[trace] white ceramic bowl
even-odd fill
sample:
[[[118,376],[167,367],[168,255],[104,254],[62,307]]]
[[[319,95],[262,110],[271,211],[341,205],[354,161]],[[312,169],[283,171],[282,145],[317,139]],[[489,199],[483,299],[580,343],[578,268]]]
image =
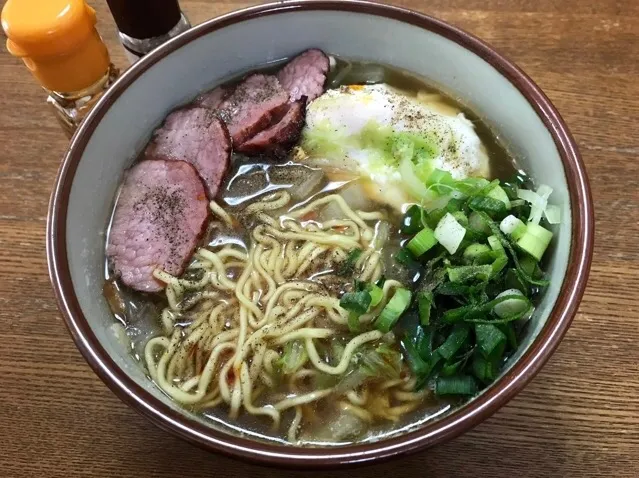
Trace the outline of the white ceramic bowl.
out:
[[[381,459],[426,447],[458,435],[492,414],[528,382],[555,349],[571,321],[585,287],[593,243],[592,207],[584,167],[566,126],[546,97],[526,75],[480,40],[442,22],[407,10],[366,2],[294,1],[256,7],[220,17],[198,26],[159,48],[127,71],[98,104],[73,139],[54,188],[49,214],[47,244],[50,272],[59,305],[76,344],[99,376],[124,400],[160,426],[206,448],[257,461],[288,466],[328,466]],[[147,142],[152,131],[172,109],[192,99],[195,95],[241,72],[295,54],[311,46],[349,58],[371,60],[409,70],[437,84],[469,106],[496,130],[532,177],[554,188],[554,201],[562,207],[562,216],[548,270],[552,283],[543,296],[519,352],[510,361],[501,377],[471,402],[437,420],[411,427],[394,437],[377,442],[333,448],[300,448],[254,441],[222,425],[207,421],[175,404],[147,379],[142,369],[108,330],[114,320],[103,297],[105,228],[123,172]]]

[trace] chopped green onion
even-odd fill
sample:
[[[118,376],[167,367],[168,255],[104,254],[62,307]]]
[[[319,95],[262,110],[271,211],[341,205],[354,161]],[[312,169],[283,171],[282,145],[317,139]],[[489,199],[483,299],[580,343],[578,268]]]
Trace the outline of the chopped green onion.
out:
[[[523,189],[519,189],[517,192],[519,198],[524,200],[531,205],[531,211],[529,219],[528,217],[529,222],[534,220],[533,219],[538,216],[541,220],[541,215],[545,209],[547,205],[547,201],[534,191]]]
[[[472,263],[479,257],[483,254],[491,251],[490,247],[486,245],[482,244],[475,243],[470,245],[465,249],[463,253],[463,257],[468,263]]]
[[[433,292],[421,292],[418,297],[418,308],[421,325],[428,325],[430,321],[431,310],[433,302]]]
[[[447,360],[451,359],[457,352],[467,341],[469,337],[469,329],[466,325],[456,324],[444,342],[437,348],[435,352]]]
[[[476,211],[472,211],[469,216],[469,226],[472,230],[486,234],[490,234],[490,230],[481,217]]]
[[[496,252],[503,252],[505,255],[505,250],[498,237],[494,235],[488,237],[487,240],[492,250]]]
[[[404,215],[402,220],[401,231],[402,234],[415,234],[422,229],[422,220],[423,210],[420,206],[416,205],[411,205]]]
[[[460,375],[449,377],[438,377],[435,384],[435,392],[437,396],[450,395],[456,395],[469,396],[474,395],[477,391],[477,384],[471,376]]]
[[[491,220],[489,216],[482,212],[479,213],[489,226],[492,232],[498,239],[504,249],[507,249],[515,265],[518,272],[525,281],[531,284],[543,287],[548,285],[549,281],[541,279],[536,279],[522,269],[517,254],[509,242],[503,235],[497,224]]]
[[[526,284],[518,274],[516,269],[512,268],[507,270],[504,280],[504,285],[510,289],[516,289],[520,291],[525,294],[528,293],[528,288]]]
[[[505,268],[508,263],[508,258],[505,252],[504,253],[497,256],[491,265],[492,271],[491,277],[495,277],[498,274]]]
[[[518,186],[516,181],[512,181],[514,182],[500,182],[500,186],[506,193],[508,197],[511,201],[511,207],[514,207],[513,200],[517,200],[517,192]]]
[[[439,295],[448,296],[469,296],[477,293],[485,288],[485,284],[481,283],[476,285],[465,285],[458,283],[449,282],[445,282],[436,288],[435,292]]]
[[[448,172],[430,169],[418,170],[420,180],[434,193],[441,194],[435,201],[412,206],[405,212],[401,232],[409,237],[395,257],[406,265],[416,287],[414,301],[409,290],[397,290],[380,312],[372,326],[378,330],[405,333],[402,343],[403,358],[417,377],[417,390],[427,383],[440,395],[468,396],[492,382],[498,375],[505,361],[517,347],[522,324],[514,321],[529,318],[534,308],[531,300],[538,292],[537,286],[548,285],[538,262],[552,239],[552,233],[538,224],[535,214],[555,222],[560,208],[546,204],[551,189],[545,185],[535,191],[521,189],[524,180],[511,184],[474,179],[455,181]],[[370,283],[356,284],[355,292],[366,291],[371,297],[369,306],[382,300],[381,289],[375,290]],[[359,313],[352,313],[356,318],[348,317],[352,327],[359,327]]]
[[[553,233],[540,226],[530,222],[527,227],[524,235],[517,240],[517,245],[523,250],[539,261],[550,243]]]
[[[459,212],[464,204],[465,201],[461,199],[457,198],[451,198],[447,203],[445,207],[446,210],[451,213]]]
[[[498,371],[496,362],[486,360],[481,353],[475,353],[473,356],[472,367],[475,377],[484,383],[489,383],[496,378]]]
[[[498,325],[498,327],[507,336],[507,340],[509,345],[512,349],[517,349],[518,343],[516,332],[512,322],[507,323]]]
[[[498,179],[494,179],[487,184],[478,191],[477,191],[476,195],[481,196],[486,196],[496,187],[500,185],[500,181]]]
[[[448,377],[456,374],[459,370],[462,365],[465,361],[464,359],[462,359],[452,362],[448,362],[443,365],[439,373],[443,377]]]
[[[444,216],[448,212],[444,205],[444,207],[436,209],[433,209],[429,211],[426,217],[426,224],[424,224],[432,229],[436,228],[437,225]]]
[[[511,235],[515,241],[523,236],[526,232],[526,225],[518,218],[512,215],[509,215],[501,221],[499,228],[505,234]]]
[[[519,262],[522,270],[531,276],[535,277],[537,274],[538,264],[536,260],[530,256],[526,255],[521,258]]]
[[[434,232],[434,236],[438,241],[450,254],[454,254],[463,240],[467,230],[462,226],[459,223],[450,213],[446,213],[437,225]]]
[[[477,304],[467,305],[453,309],[447,310],[442,316],[442,321],[446,323],[454,323],[459,321],[463,321],[479,323],[501,323],[503,322],[498,320],[492,321],[481,319],[487,314],[492,311],[495,306],[512,298],[514,296],[503,296],[481,304]],[[522,317],[518,316],[511,316],[503,320],[506,321],[516,320]],[[529,302],[528,298],[523,298]]]
[[[350,311],[348,315],[348,319],[347,324],[350,332],[353,333],[358,333],[360,330],[360,323],[359,318],[361,314],[359,314],[353,311]]]
[[[473,196],[468,203],[468,207],[472,210],[477,212],[482,211],[486,213],[490,216],[496,218],[502,217],[506,214],[508,209],[505,203],[499,199],[495,199],[489,196]]]
[[[552,232],[537,224],[532,223],[527,225],[527,232],[537,237],[541,240],[549,243],[553,236]]]
[[[474,195],[485,187],[491,183],[483,178],[467,178],[455,182],[454,186],[456,190],[468,196]]]
[[[406,248],[401,248],[396,252],[394,257],[396,261],[406,266],[413,266],[418,264],[414,255]]]
[[[370,307],[374,307],[378,305],[381,301],[383,297],[383,289],[378,286],[373,284],[369,289],[368,291],[371,297],[371,300]]]
[[[466,229],[469,225],[469,222],[467,217],[464,213],[463,211],[455,211],[450,213],[452,214],[452,215],[459,224]]]
[[[529,301],[519,289],[509,289],[497,295],[496,300],[504,297],[508,297],[508,299],[495,305],[493,308],[493,312],[500,318],[506,318],[529,311],[532,307]]]
[[[398,288],[384,308],[375,322],[375,328],[385,333],[389,332],[394,325],[410,304],[411,297],[411,293],[408,289],[402,288]]]
[[[491,354],[502,355],[498,353],[506,342],[507,338],[505,334],[497,327],[495,325],[479,323],[475,325],[475,333],[477,345],[485,358],[489,358],[493,355]]]
[[[539,224],[542,216],[547,207],[547,201],[553,190],[548,185],[541,185],[536,192],[523,189],[518,189],[518,197],[526,201],[531,204],[531,213],[528,222],[530,223]]]
[[[430,228],[425,227],[411,239],[406,246],[413,254],[415,257],[419,257],[430,249],[437,244],[437,240],[435,238],[434,233]]]
[[[548,205],[545,210],[544,214],[549,224],[559,224],[561,221],[561,211],[558,205]]]
[[[404,355],[409,367],[413,373],[422,383],[429,375],[431,368],[427,362],[421,357],[414,343],[407,337],[406,337],[400,341],[404,351]]]
[[[359,290],[361,291],[349,292],[344,293],[340,301],[340,306],[344,309],[350,312],[353,312],[360,315],[366,313],[371,303],[371,296],[369,292],[364,290]]]
[[[509,198],[506,192],[499,184],[494,187],[488,192],[487,197],[495,199],[500,201],[504,203],[507,209],[511,209],[511,203]]]
[[[493,264],[495,260],[503,256],[506,257],[505,254],[501,254],[491,250],[478,254],[474,259],[472,263],[474,265],[482,265]]]
[[[460,266],[447,268],[448,277],[451,282],[460,283],[464,283],[473,280],[486,281],[491,277],[493,269],[490,265],[471,265],[467,266]]]
[[[487,240],[490,246],[493,251],[497,256],[494,260],[492,264],[492,277],[494,277],[498,274],[507,266],[508,262],[508,257],[504,248],[497,236],[489,236]]]

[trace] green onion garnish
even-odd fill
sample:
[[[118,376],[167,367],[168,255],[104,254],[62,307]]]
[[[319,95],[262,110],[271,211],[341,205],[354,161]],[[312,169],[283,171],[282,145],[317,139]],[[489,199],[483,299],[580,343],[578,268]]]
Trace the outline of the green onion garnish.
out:
[[[434,232],[434,236],[437,240],[450,254],[454,254],[457,250],[463,239],[466,233],[466,229],[458,222],[452,214],[446,213],[437,225]]]
[[[530,301],[525,297],[513,294],[504,296],[479,304],[466,305],[458,308],[450,309],[442,315],[442,321],[448,323],[455,323],[459,321],[486,323],[490,323],[491,321],[484,318],[488,313],[492,311],[494,307],[501,303],[512,299],[525,300],[530,306]],[[511,316],[500,320],[496,319],[491,322],[497,323],[501,323],[518,319],[524,316],[525,312],[521,314]]]
[[[503,319],[517,315],[522,316],[531,309],[531,305],[529,301],[519,289],[509,289],[499,294],[495,299],[507,298],[504,301],[497,304],[493,307],[493,312],[499,317]]]
[[[509,215],[501,221],[500,226],[500,230],[505,234],[511,235],[515,241],[525,234],[527,230],[525,223],[518,218],[513,215]]]
[[[493,269],[491,265],[471,265],[469,266],[465,266],[451,267],[447,269],[448,276],[450,281],[456,283],[463,283],[475,280],[482,281],[487,281],[491,276],[493,272]]]
[[[395,331],[404,331],[405,335],[402,341],[403,357],[417,379],[416,389],[429,384],[437,395],[471,396],[497,377],[505,361],[517,348],[522,328],[520,320],[527,320],[534,310],[533,301],[540,288],[548,284],[540,267],[540,262],[553,237],[547,226],[542,227],[539,222],[545,218],[550,225],[559,221],[559,207],[546,204],[552,189],[542,185],[535,191],[530,190],[530,181],[520,175],[511,183],[475,178],[456,181],[449,172],[435,169],[422,185],[439,198],[409,208],[404,215],[401,232],[409,236],[404,247],[395,256],[416,285],[416,298],[412,300],[410,291],[398,289],[374,323],[374,327],[385,332],[393,328],[401,316],[401,323]],[[372,297],[369,308],[375,304],[380,293],[369,284],[357,284],[355,290],[368,292]]]
[[[494,218],[498,218],[502,217],[506,214],[508,209],[506,205],[503,201],[487,196],[474,196],[468,202],[468,207],[472,210],[478,212],[484,212]]]
[[[394,257],[396,261],[404,265],[409,266],[419,265],[418,264],[414,255],[406,248],[401,248],[396,252]]]
[[[383,289],[378,286],[374,284],[372,284],[369,289],[368,291],[371,297],[371,301],[370,306],[371,308],[377,306],[381,301],[383,297]]]
[[[353,333],[359,333],[360,331],[360,322],[359,320],[360,314],[357,313],[353,311],[350,311],[348,315],[348,319],[347,324],[350,332]]]
[[[392,297],[386,305],[375,322],[375,328],[385,333],[389,332],[394,325],[410,304],[411,297],[411,293],[408,289],[398,288]]]
[[[401,340],[401,342],[405,357],[411,371],[419,378],[423,378],[427,377],[431,370],[429,365],[420,355],[414,343],[407,337]]]
[[[369,292],[364,290],[358,291],[344,293],[340,301],[340,306],[344,309],[350,312],[353,312],[360,315],[366,313],[371,303],[371,296]]]
[[[401,231],[402,234],[415,234],[421,230],[422,226],[422,220],[423,210],[420,206],[416,205],[412,205],[406,212],[402,220]]]
[[[458,350],[465,344],[469,336],[469,328],[464,325],[457,324],[452,330],[442,345],[441,345],[435,350],[438,354],[447,360],[453,357]]]
[[[473,378],[473,377],[465,375],[457,375],[449,377],[438,377],[435,383],[435,392],[437,396],[450,395],[471,396],[477,393],[477,384]]]
[[[421,292],[418,297],[418,308],[421,325],[428,325],[430,321],[430,317],[433,300],[433,293],[428,291],[429,292]]]
[[[496,378],[497,372],[497,365],[494,361],[490,361],[486,360],[481,353],[475,353],[473,356],[472,367],[473,373],[477,379],[485,383],[489,383]]]
[[[503,346],[506,342],[507,337],[499,328],[491,324],[475,324],[475,334],[478,347],[484,357],[489,358],[494,353],[499,350],[499,347]]]
[[[495,187],[488,192],[487,197],[495,199],[500,201],[504,203],[507,209],[511,209],[511,202],[508,195],[504,189],[500,185],[496,185]]]
[[[437,240],[435,238],[434,233],[429,227],[425,227],[420,231],[408,242],[407,247],[415,257],[419,257],[430,249],[437,244]]]
[[[472,264],[478,257],[482,257],[482,254],[492,251],[490,247],[484,244],[479,244],[475,243],[466,247],[463,254],[463,258],[469,263]]]
[[[529,223],[526,227],[525,233],[517,240],[517,245],[533,257],[538,261],[541,259],[552,238],[553,233],[534,223]]]

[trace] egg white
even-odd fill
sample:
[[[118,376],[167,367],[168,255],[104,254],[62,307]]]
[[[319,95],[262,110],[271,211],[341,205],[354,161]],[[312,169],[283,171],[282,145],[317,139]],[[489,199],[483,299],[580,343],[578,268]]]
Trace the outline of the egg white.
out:
[[[412,96],[384,84],[345,86],[328,91],[308,105],[304,133],[305,138],[322,136],[331,146],[314,155],[310,153],[309,160],[338,169],[356,172],[371,179],[382,198],[388,203],[398,205],[413,200],[401,185],[401,178],[397,165],[380,163],[378,151],[363,147],[355,140],[368,125],[374,124],[398,132],[406,132],[423,137],[438,137],[437,154],[431,159],[433,167],[447,171],[456,179],[463,179],[467,177],[488,177],[489,169],[487,153],[471,122],[457,109],[442,101],[441,96],[429,94]]]

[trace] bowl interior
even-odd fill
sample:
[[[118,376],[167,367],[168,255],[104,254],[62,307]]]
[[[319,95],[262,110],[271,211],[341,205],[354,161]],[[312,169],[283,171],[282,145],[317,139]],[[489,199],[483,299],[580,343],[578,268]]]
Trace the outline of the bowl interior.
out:
[[[189,100],[202,91],[241,71],[289,56],[309,47],[319,47],[327,52],[347,57],[381,62],[411,71],[439,85],[471,107],[495,129],[523,166],[537,180],[554,188],[554,202],[562,206],[562,222],[556,233],[553,254],[547,268],[552,281],[536,312],[524,342],[511,364],[528,348],[543,327],[556,300],[566,272],[571,241],[571,211],[566,176],[556,145],[541,119],[520,91],[485,60],[444,36],[401,21],[372,14],[323,10],[314,12],[290,11],[252,18],[199,36],[194,32],[204,32],[216,23],[199,27],[188,36],[193,39],[157,62],[154,56],[145,59],[139,68],[126,74],[121,83],[130,83],[127,88],[112,95],[98,109],[103,116],[83,149],[71,188],[66,219],[66,245],[72,282],[82,311],[97,339],[117,365],[138,384],[162,402],[186,415],[191,414],[179,408],[149,381],[138,364],[109,330],[113,318],[101,293],[104,276],[104,254],[105,230],[115,194],[124,170],[146,143],[151,133],[171,109]],[[237,435],[238,431],[208,421],[210,426]]]

